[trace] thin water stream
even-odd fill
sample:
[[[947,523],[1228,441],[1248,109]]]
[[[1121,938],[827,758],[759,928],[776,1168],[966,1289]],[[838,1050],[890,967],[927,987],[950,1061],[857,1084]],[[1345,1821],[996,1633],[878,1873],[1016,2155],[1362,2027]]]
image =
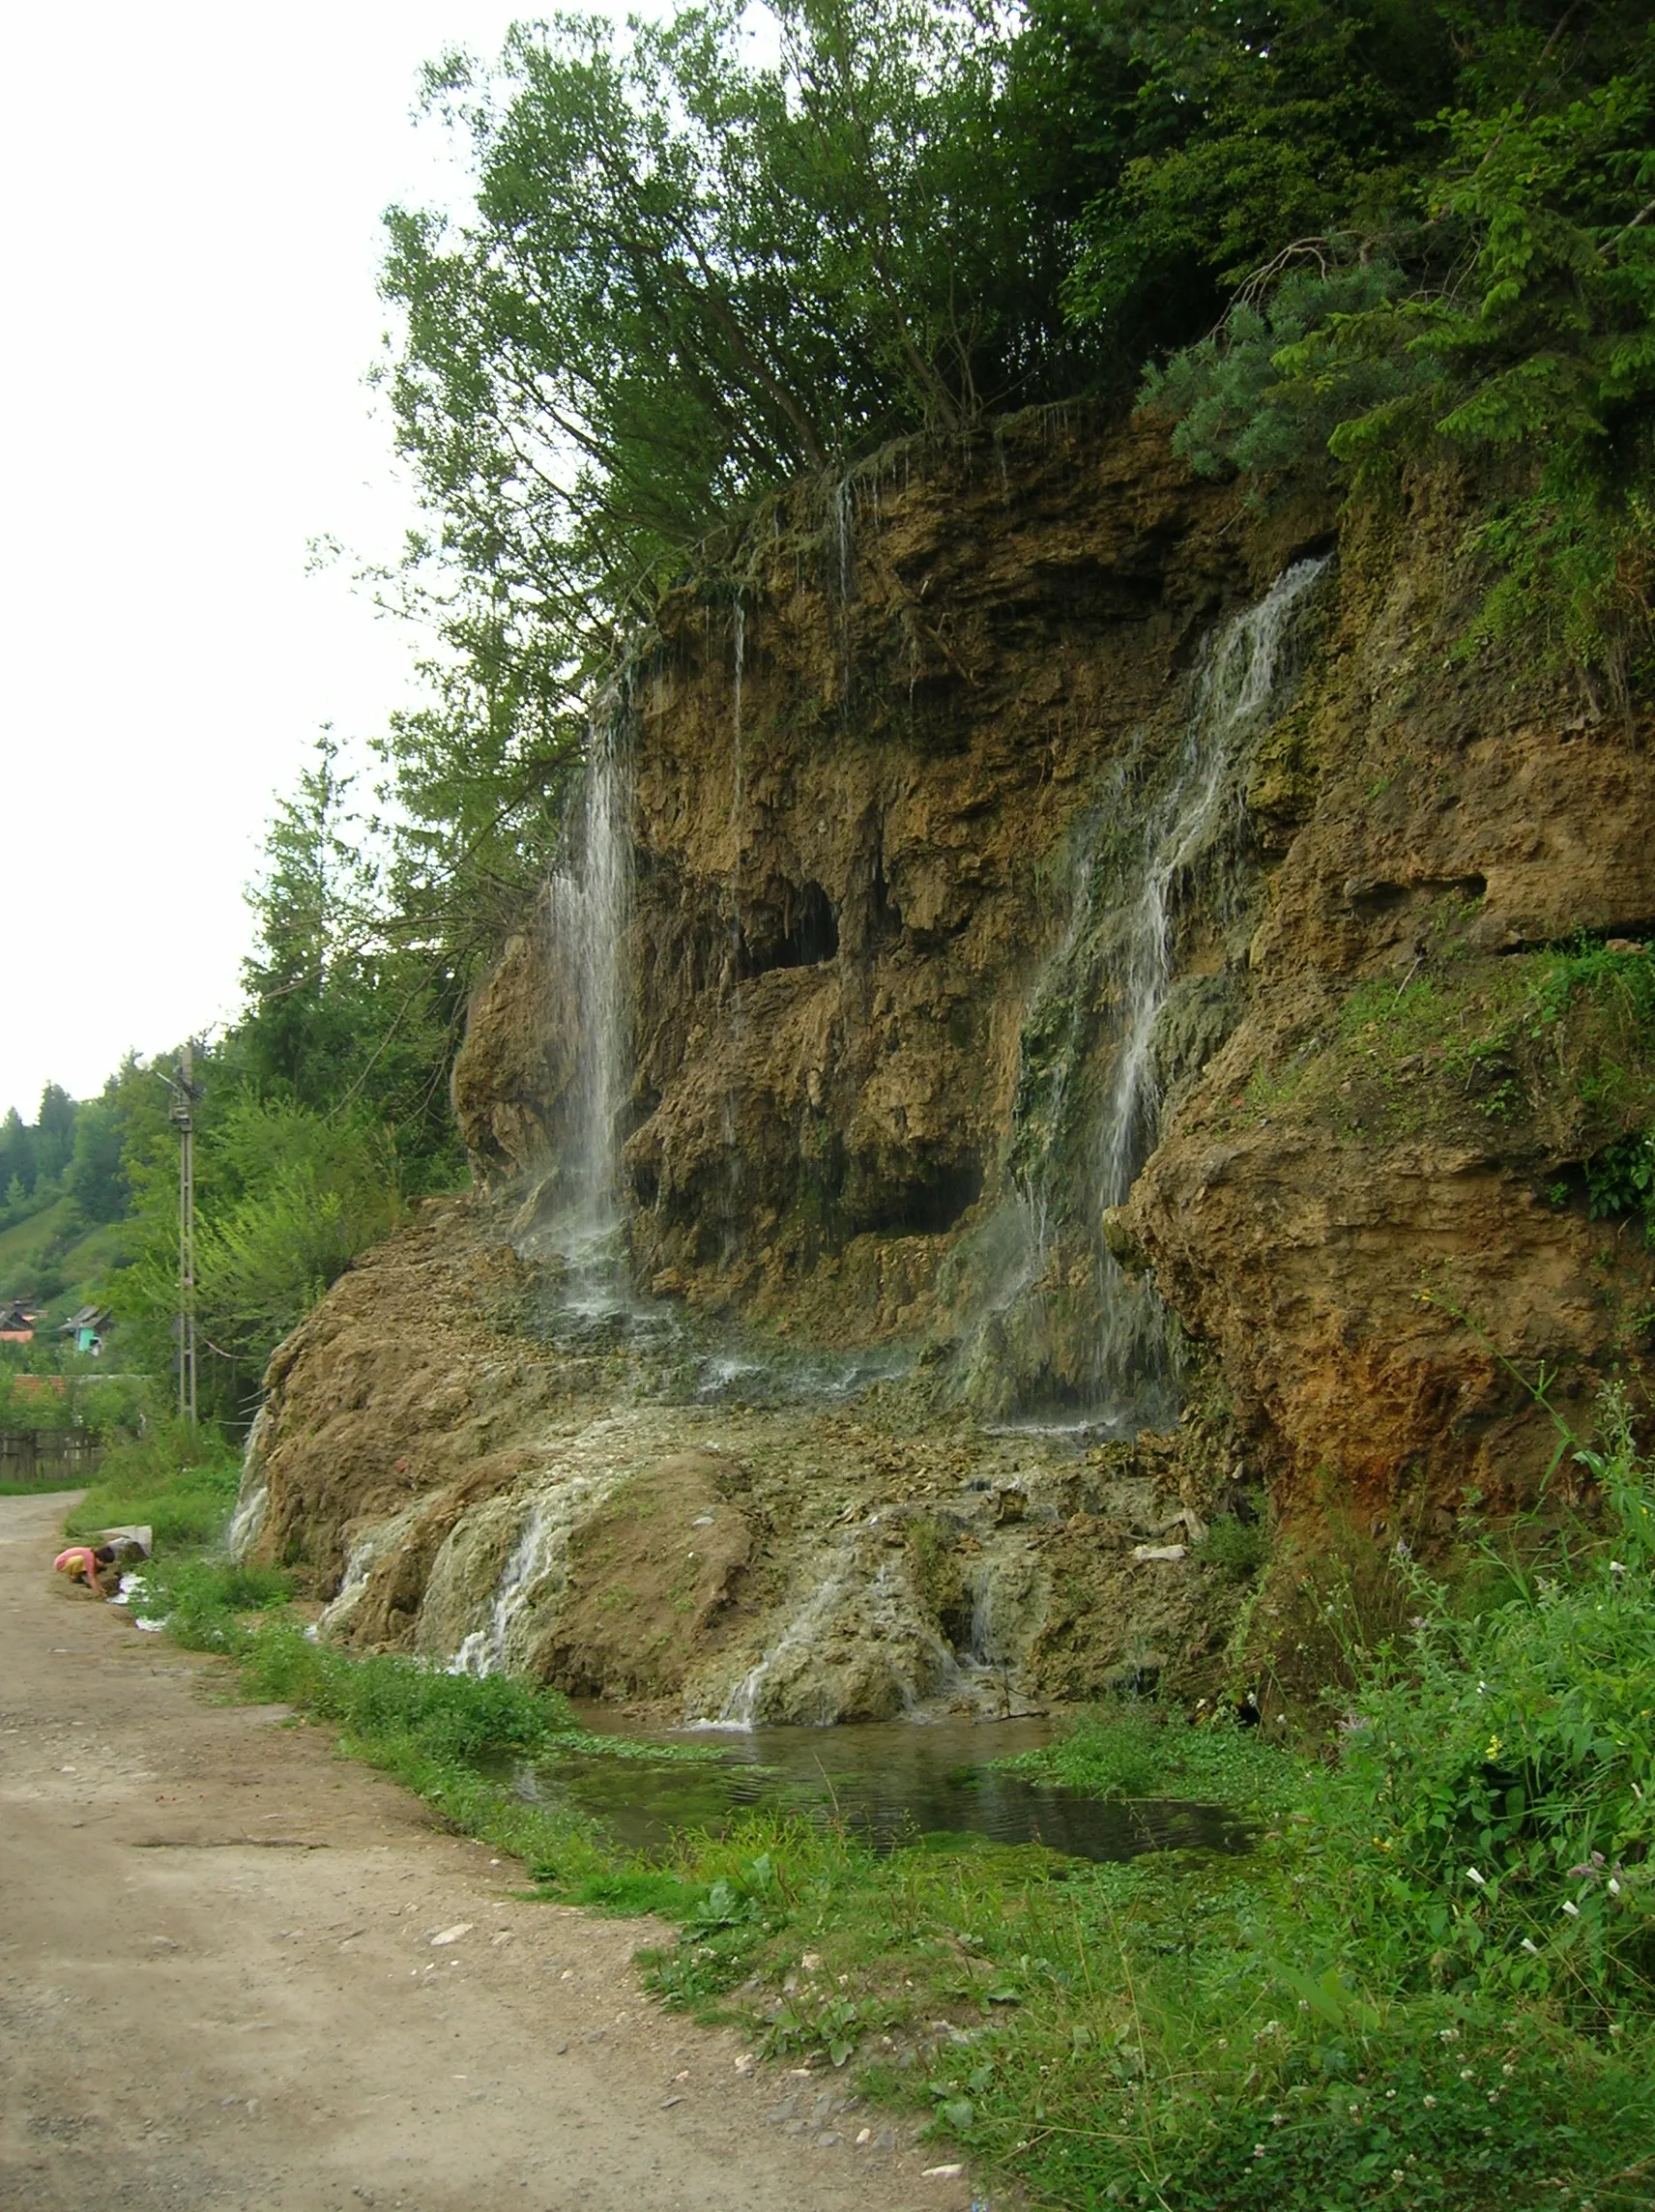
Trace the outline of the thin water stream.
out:
[[[843,1725],[828,1729],[759,1727],[727,1736],[716,1761],[568,1756],[516,1772],[519,1792],[537,1802],[565,1803],[601,1821],[621,1844],[637,1850],[659,1850],[678,1830],[702,1828],[721,1833],[741,1813],[762,1810],[825,1826],[837,1821],[882,1852],[919,1840],[973,1836],[998,1845],[1040,1844],[1073,1857],[1114,1862],[1174,1848],[1242,1853],[1253,1840],[1246,1824],[1224,1807],[1174,1800],[1107,1802],[995,1766],[994,1761],[1047,1742],[1051,1724],[1038,1717],[996,1723],[951,1719]],[[642,1736],[643,1729],[607,1706],[577,1706],[580,1723],[595,1733]],[[676,1731],[676,1741],[706,1743],[706,1731]]]

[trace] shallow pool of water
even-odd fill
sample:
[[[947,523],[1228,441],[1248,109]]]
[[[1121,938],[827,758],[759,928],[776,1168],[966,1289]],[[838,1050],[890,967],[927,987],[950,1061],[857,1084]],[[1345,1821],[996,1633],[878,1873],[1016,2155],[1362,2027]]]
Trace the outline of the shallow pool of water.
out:
[[[994,1771],[991,1761],[1048,1741],[1050,1725],[1042,1720],[945,1720],[845,1725],[829,1729],[762,1728],[718,1738],[718,1760],[693,1762],[570,1756],[518,1771],[516,1787],[538,1802],[566,1803],[602,1820],[620,1842],[636,1849],[657,1849],[678,1829],[704,1827],[718,1832],[748,1809],[788,1814],[825,1824],[838,1819],[881,1851],[929,1836],[976,1835],[1007,1846],[1038,1843],[1073,1856],[1112,1862],[1179,1847],[1234,1853],[1250,1848],[1248,1825],[1225,1808],[1169,1799],[1107,1803],[1021,1775]],[[645,1732],[607,1707],[584,1707],[579,1720],[594,1732],[640,1735]],[[707,1744],[707,1732],[685,1731],[676,1740]]]

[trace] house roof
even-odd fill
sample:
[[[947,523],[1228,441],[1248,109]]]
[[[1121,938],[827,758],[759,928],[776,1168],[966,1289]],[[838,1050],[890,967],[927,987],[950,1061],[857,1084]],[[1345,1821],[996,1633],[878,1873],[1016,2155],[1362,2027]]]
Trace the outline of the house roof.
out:
[[[61,1324],[58,1333],[63,1334],[73,1333],[86,1328],[101,1329],[107,1324],[110,1318],[109,1309],[99,1306],[89,1305],[79,1309]]]

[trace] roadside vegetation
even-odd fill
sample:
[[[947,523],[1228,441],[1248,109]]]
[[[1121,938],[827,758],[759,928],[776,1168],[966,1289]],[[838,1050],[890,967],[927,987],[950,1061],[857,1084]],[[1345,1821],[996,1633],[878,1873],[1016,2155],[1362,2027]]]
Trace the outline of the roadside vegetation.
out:
[[[557,1694],[512,1678],[452,1676],[388,1654],[359,1658],[306,1639],[280,1571],[229,1565],[201,1542],[234,1487],[228,1458],[188,1453],[183,1434],[119,1453],[73,1526],[141,1517],[166,1531],[144,1601],[184,1644],[232,1660],[247,1697],[284,1701],[426,1798],[456,1828],[522,1857],[540,1895],[674,1923],[678,1938],[644,1961],[664,2003],[746,2026],[755,2053],[852,2078],[871,2099],[928,2112],[938,2139],[1018,2180],[1035,2205],[1205,2212],[1644,2207],[1655,2186],[1655,1470],[1638,1452],[1623,1403],[1609,1398],[1599,1451],[1577,1447],[1582,1504],[1571,1517],[1483,1541],[1451,1586],[1401,1555],[1388,1567],[1394,1633],[1377,1640],[1322,1598],[1340,1685],[1278,1744],[1259,1730],[1134,1700],[1087,1713],[1055,1744],[1008,1762],[1079,1790],[1125,1799],[1181,1794],[1225,1804],[1255,1824],[1247,1854],[1153,1853],[1108,1866],[967,1837],[922,1838],[882,1856],[838,1823],[745,1815],[721,1833],[683,1832],[653,1855],[620,1849],[592,1819],[517,1793],[510,1771],[570,1750],[656,1758],[661,1750],[585,1736]]]

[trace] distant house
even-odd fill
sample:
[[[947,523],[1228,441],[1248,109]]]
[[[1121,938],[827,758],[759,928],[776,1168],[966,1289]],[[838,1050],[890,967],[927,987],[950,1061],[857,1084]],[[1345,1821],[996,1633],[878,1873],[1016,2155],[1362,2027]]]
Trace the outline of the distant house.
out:
[[[0,1300],[0,1342],[28,1343],[33,1341],[36,1314],[18,1300]]]
[[[103,1335],[111,1318],[110,1309],[89,1305],[81,1308],[59,1326],[57,1333],[74,1351],[96,1356],[102,1353]]]

